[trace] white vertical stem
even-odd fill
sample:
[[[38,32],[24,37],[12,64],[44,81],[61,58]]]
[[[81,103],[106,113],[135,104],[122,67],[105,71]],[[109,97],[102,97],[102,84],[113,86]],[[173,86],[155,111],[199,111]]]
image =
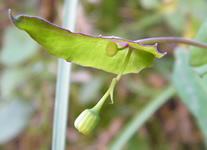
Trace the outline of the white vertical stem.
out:
[[[67,125],[68,112],[69,104],[69,99],[70,81],[70,77],[71,63],[67,62],[63,59],[59,59],[58,62],[58,70],[56,88],[55,107],[54,113],[53,132],[52,146],[52,150],[64,150],[65,148],[66,131]],[[63,27],[69,29],[73,32],[75,30],[75,26],[77,9],[78,0],[65,0],[65,5],[64,3],[65,10],[64,14]]]

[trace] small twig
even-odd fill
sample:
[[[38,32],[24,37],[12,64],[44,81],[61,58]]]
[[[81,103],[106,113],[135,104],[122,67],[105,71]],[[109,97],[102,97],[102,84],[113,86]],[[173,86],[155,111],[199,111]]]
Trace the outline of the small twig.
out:
[[[149,38],[137,40],[136,42],[140,42],[141,44],[145,44],[160,43],[181,43],[191,45],[200,47],[205,48],[207,48],[207,44],[205,43],[200,42],[193,40],[180,37],[157,37],[153,38]]]

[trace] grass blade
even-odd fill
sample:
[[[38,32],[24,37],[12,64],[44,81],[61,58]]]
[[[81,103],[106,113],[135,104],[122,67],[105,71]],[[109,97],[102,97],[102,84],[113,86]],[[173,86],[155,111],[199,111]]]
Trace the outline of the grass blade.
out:
[[[173,72],[173,83],[177,90],[178,94],[182,100],[188,108],[190,112],[194,115],[203,135],[204,142],[207,149],[207,147],[207,118],[207,91],[207,87],[206,82],[204,76],[200,76],[199,74],[195,72],[191,66],[189,66],[189,61],[190,57],[188,52],[185,48],[179,47],[178,47],[175,52],[175,57],[176,59]]]
[[[58,71],[57,80],[56,91],[55,106],[54,115],[53,130],[52,149],[53,150],[64,150],[65,148],[65,142],[67,123],[69,98],[70,80],[70,76],[71,64],[62,59],[58,59]],[[72,31],[73,31],[75,27],[76,17],[76,10],[78,2],[78,0],[65,0],[65,15],[63,25],[64,28],[68,28]]]
[[[143,110],[138,112],[135,116],[125,127],[122,131],[112,143],[109,147],[109,150],[120,150],[130,139],[135,133],[157,110],[171,97],[175,94],[175,88],[172,86],[170,86],[164,90],[161,94],[150,102]]]

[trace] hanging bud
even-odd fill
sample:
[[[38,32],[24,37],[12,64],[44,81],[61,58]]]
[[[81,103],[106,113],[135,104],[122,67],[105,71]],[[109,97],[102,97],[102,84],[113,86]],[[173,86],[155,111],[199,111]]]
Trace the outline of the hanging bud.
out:
[[[91,109],[87,109],[85,110],[80,114],[76,120],[75,119],[74,125],[78,130],[80,132],[85,135],[87,135],[91,133],[96,127],[100,120],[99,116],[99,112],[95,111],[97,110]]]
[[[114,57],[112,56],[116,55],[117,51],[118,53],[118,48],[116,43],[111,41],[109,41],[106,46],[106,54],[111,57]]]

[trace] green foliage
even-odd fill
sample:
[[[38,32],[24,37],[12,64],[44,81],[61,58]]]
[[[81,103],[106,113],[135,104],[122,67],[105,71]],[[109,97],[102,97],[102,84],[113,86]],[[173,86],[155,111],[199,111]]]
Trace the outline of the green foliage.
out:
[[[100,37],[102,36],[95,37],[82,34],[78,33],[73,33],[69,31],[48,22],[42,19],[36,17],[32,17],[21,15],[14,18],[10,15],[11,21],[20,29],[25,30],[31,37],[48,50],[48,52],[54,55],[67,60],[68,61],[74,62],[81,65],[93,67],[97,68],[102,69],[109,72],[118,73],[122,66],[123,59],[127,52],[126,50],[120,51],[113,57],[109,57],[106,53],[106,46],[110,40],[111,41],[115,42],[119,45],[118,47],[128,46],[134,50],[126,69],[125,68],[124,74],[129,73],[134,73],[138,72],[143,68],[152,66],[153,61],[155,57],[160,58],[166,54],[164,53],[162,54],[157,51],[157,44],[153,45],[146,45],[144,46],[139,43],[119,38],[113,37]]]
[[[130,120],[140,119],[138,115],[142,112],[142,107],[155,95],[163,90],[166,86],[172,82],[171,77],[174,60],[171,54],[177,44],[160,44],[158,48],[169,51],[169,55],[160,60],[155,62],[153,68],[147,69],[138,74],[131,74],[123,78],[114,93],[115,104],[104,107],[104,116],[100,125],[92,136],[88,137],[82,136],[73,126],[73,122],[82,109],[86,107],[90,107],[105,91],[113,75],[99,70],[74,65],[71,80],[72,81],[70,109],[69,121],[67,133],[67,145],[66,149],[106,149],[112,140],[119,136],[123,129],[127,128]],[[115,35],[129,39],[137,40],[148,37],[167,36],[185,37],[190,38],[194,37],[200,26],[206,17],[207,11],[207,2],[204,0],[184,0],[174,1],[146,0],[118,1],[120,0],[87,1],[83,0],[80,5],[82,9],[79,9],[80,16],[77,17],[78,23],[78,31],[95,35]],[[51,149],[52,116],[53,112],[54,100],[55,79],[57,67],[57,59],[41,52],[23,58],[23,60],[13,63],[18,56],[26,54],[29,47],[25,46],[33,40],[27,37],[20,40],[19,35],[24,32],[12,29],[9,44],[10,55],[4,55],[5,45],[5,37],[0,37],[0,42],[3,46],[0,53],[0,76],[1,80],[0,97],[0,102],[5,99],[12,100],[15,95],[21,96],[21,99],[30,100],[35,105],[36,111],[27,127],[26,131],[21,130],[21,134],[16,134],[10,142],[5,142],[0,145],[0,149],[8,150],[20,148],[33,150],[40,149],[42,150]],[[166,149],[192,150],[204,150],[203,143],[204,139],[200,137],[203,131],[199,131],[195,124],[196,120],[192,118],[188,111],[179,101],[180,97],[173,97],[167,104],[163,106],[145,123],[141,126],[134,126],[133,131],[134,136],[124,145],[123,150],[128,149],[158,150],[168,148]],[[1,9],[5,10],[10,7],[16,12],[22,12],[33,15],[38,15],[44,18],[48,18],[44,12],[57,12],[55,16],[51,13],[49,17],[56,18],[55,22],[63,21],[59,16],[61,15],[59,9],[64,7],[61,1],[53,5],[51,0],[46,6],[36,1],[19,0],[15,1],[4,1],[0,2]],[[4,32],[7,33],[6,29],[9,24],[7,12],[3,11],[0,15],[0,34]],[[206,65],[201,67],[191,68],[202,77],[203,84],[207,85]],[[1,105],[0,109],[5,109],[6,105]],[[21,44],[16,45],[15,43],[18,39]],[[56,6],[48,11],[49,6]],[[66,14],[74,16],[71,12]],[[0,128],[2,132],[5,127]],[[6,56],[3,61],[2,56]],[[164,141],[160,142],[164,137]]]
[[[156,111],[168,100],[173,96],[175,92],[175,88],[171,86],[170,86],[167,88],[161,93],[158,96],[151,100],[152,101],[148,104],[132,118],[129,122],[112,143],[109,148],[111,150],[120,150],[129,140],[136,132],[155,112]]]
[[[207,72],[207,65],[203,65],[199,67],[193,67],[193,70],[197,72],[200,76],[205,76]]]
[[[207,120],[207,99],[206,101],[207,95],[207,86],[202,78],[195,72],[193,70],[189,65],[189,54],[186,50],[182,48],[178,48],[175,52],[175,56],[176,60],[173,73],[173,82],[176,88],[179,95],[182,99],[191,112],[196,118],[200,127],[205,138],[204,140],[206,143],[207,139],[207,130],[206,126]]]
[[[190,63],[194,66],[200,66],[206,64],[207,64],[207,49],[202,48],[198,47],[193,47],[193,45],[190,49],[191,58],[190,59]],[[195,40],[206,43],[207,41],[207,20],[206,20],[201,27],[195,39]]]

